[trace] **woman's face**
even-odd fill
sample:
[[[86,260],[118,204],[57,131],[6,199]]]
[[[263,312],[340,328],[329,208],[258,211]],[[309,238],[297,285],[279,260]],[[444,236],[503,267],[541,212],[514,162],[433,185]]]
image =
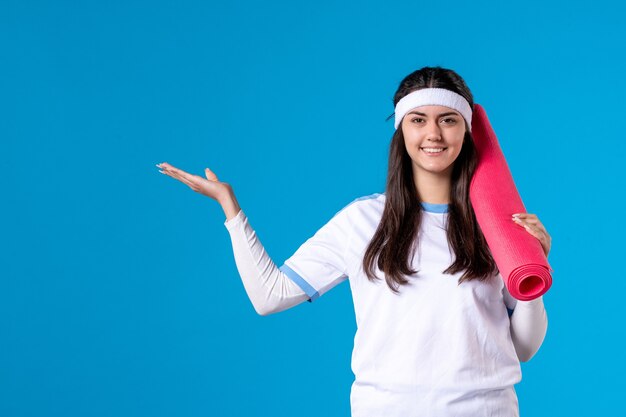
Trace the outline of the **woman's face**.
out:
[[[453,165],[461,150],[466,129],[465,122],[460,113],[448,107],[432,105],[416,107],[409,111],[402,120],[401,126],[405,141],[405,147],[412,161],[414,175],[419,176],[421,172],[445,176],[451,176]]]

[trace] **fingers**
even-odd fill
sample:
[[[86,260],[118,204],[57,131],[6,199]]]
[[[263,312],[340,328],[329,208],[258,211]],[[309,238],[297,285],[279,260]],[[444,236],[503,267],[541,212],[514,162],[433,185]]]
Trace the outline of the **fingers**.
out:
[[[525,213],[517,213],[519,214],[514,214],[512,219],[518,224],[522,226],[528,225],[534,230],[535,228],[548,234],[546,229],[535,214]]]
[[[544,231],[546,234],[547,232],[545,228],[541,222],[537,221],[533,221],[526,219],[522,219],[514,218],[513,221],[517,224],[521,226],[535,230]]]
[[[185,179],[189,181],[193,181],[197,176],[190,174],[171,165],[166,162],[160,164],[156,164],[156,166],[166,173],[170,174],[171,173],[178,175],[180,178]],[[217,175],[207,167],[205,171],[206,178],[212,181],[218,181]]]
[[[191,187],[195,187],[195,183],[185,177],[184,177],[177,173],[171,173],[170,176],[171,176],[176,179],[177,179],[182,182]]]
[[[527,232],[539,240],[544,250],[545,255],[547,256],[549,252],[551,244],[551,237],[548,233],[546,229],[543,225],[539,220],[536,215],[527,213],[517,213],[519,214],[514,214],[512,220],[517,224],[525,228]]]
[[[532,231],[542,233],[542,232],[547,234],[545,227],[537,220],[526,218],[522,218],[514,217],[513,220],[517,224],[525,228],[529,231]]]
[[[182,170],[176,168],[169,164],[164,162],[155,166],[162,168],[160,172],[171,177],[180,181],[187,185],[195,191],[198,191],[199,189],[196,178],[197,176],[189,174]]]
[[[538,223],[539,221],[538,217],[534,214],[528,213],[515,213],[517,214],[513,214],[513,218],[519,218],[531,223]]]
[[[157,167],[163,169],[170,169],[175,168],[172,165],[166,162],[163,162],[159,164],[156,164]]]
[[[539,240],[543,248],[546,255],[549,250],[550,244],[550,239],[549,235],[542,230],[537,227],[533,225],[526,224],[524,226],[527,232]]]
[[[169,170],[163,170],[162,173],[180,181],[186,184],[187,185],[191,186],[194,184],[193,183],[174,172]]]
[[[218,181],[218,177],[208,168],[205,168],[205,174],[207,179],[211,181]]]
[[[180,169],[174,167],[169,164],[165,163],[164,163],[160,165],[162,166],[164,171],[168,171],[173,173],[180,177],[185,179],[189,181],[193,181],[193,175],[186,172]]]

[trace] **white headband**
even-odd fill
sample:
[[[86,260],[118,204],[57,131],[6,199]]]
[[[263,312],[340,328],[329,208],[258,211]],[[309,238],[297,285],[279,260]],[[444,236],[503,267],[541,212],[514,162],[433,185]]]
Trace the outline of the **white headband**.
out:
[[[468,128],[471,133],[472,110],[467,100],[460,95],[450,90],[439,88],[425,88],[413,92],[403,97],[397,104],[395,108],[395,129],[397,129],[406,113],[417,107],[427,105],[439,105],[451,108],[459,112],[463,117],[467,123]]]

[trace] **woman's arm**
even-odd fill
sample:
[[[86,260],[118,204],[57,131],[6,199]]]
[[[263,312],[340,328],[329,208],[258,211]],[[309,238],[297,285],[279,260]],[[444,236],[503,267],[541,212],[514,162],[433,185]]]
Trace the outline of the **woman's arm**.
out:
[[[251,226],[246,215],[240,210],[237,215],[224,223],[230,235],[237,267],[247,293],[257,313],[263,316],[282,311],[308,300],[308,295],[281,271],[270,258]]]
[[[547,331],[547,314],[544,305],[542,296],[530,301],[515,300],[508,292],[505,287],[505,300],[509,301],[507,306],[513,310],[510,320],[511,325],[510,329],[512,338],[519,360],[523,362],[529,361],[539,349],[543,342]],[[518,213],[513,215],[513,221],[526,229],[526,231],[538,239],[547,257],[551,247],[551,237],[541,222],[535,214],[525,213]]]
[[[513,342],[518,357],[520,361],[525,362],[529,361],[536,353],[542,344],[546,334],[548,325],[547,316],[543,301],[543,297],[539,297],[533,300],[526,301],[517,300],[514,310],[510,318],[510,329]]]
[[[510,312],[510,330],[512,339],[518,358],[522,362],[527,362],[534,356],[541,346],[547,331],[547,315],[544,306],[542,297],[529,301],[523,301],[517,300],[511,296],[505,285],[503,289],[504,302],[507,308]]]
[[[309,299],[307,295],[277,267],[270,258],[248,222],[247,218],[239,206],[233,190],[229,184],[219,181],[216,175],[209,169],[205,169],[206,178],[190,174],[165,162],[157,165],[161,170],[160,172],[178,180],[189,186],[194,191],[207,196],[217,201],[221,206],[226,216],[225,224],[230,234],[236,263],[246,291],[256,311],[261,315],[266,315],[287,309]]]

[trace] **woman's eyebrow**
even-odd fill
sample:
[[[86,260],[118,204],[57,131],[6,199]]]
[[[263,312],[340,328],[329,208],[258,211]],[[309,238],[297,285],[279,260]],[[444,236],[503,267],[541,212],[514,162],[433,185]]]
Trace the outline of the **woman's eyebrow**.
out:
[[[440,114],[436,117],[441,117],[451,115],[458,115],[457,113],[453,112],[448,112]],[[423,113],[413,110],[415,111],[411,111],[407,114],[416,114],[422,116],[428,116],[424,113]]]

